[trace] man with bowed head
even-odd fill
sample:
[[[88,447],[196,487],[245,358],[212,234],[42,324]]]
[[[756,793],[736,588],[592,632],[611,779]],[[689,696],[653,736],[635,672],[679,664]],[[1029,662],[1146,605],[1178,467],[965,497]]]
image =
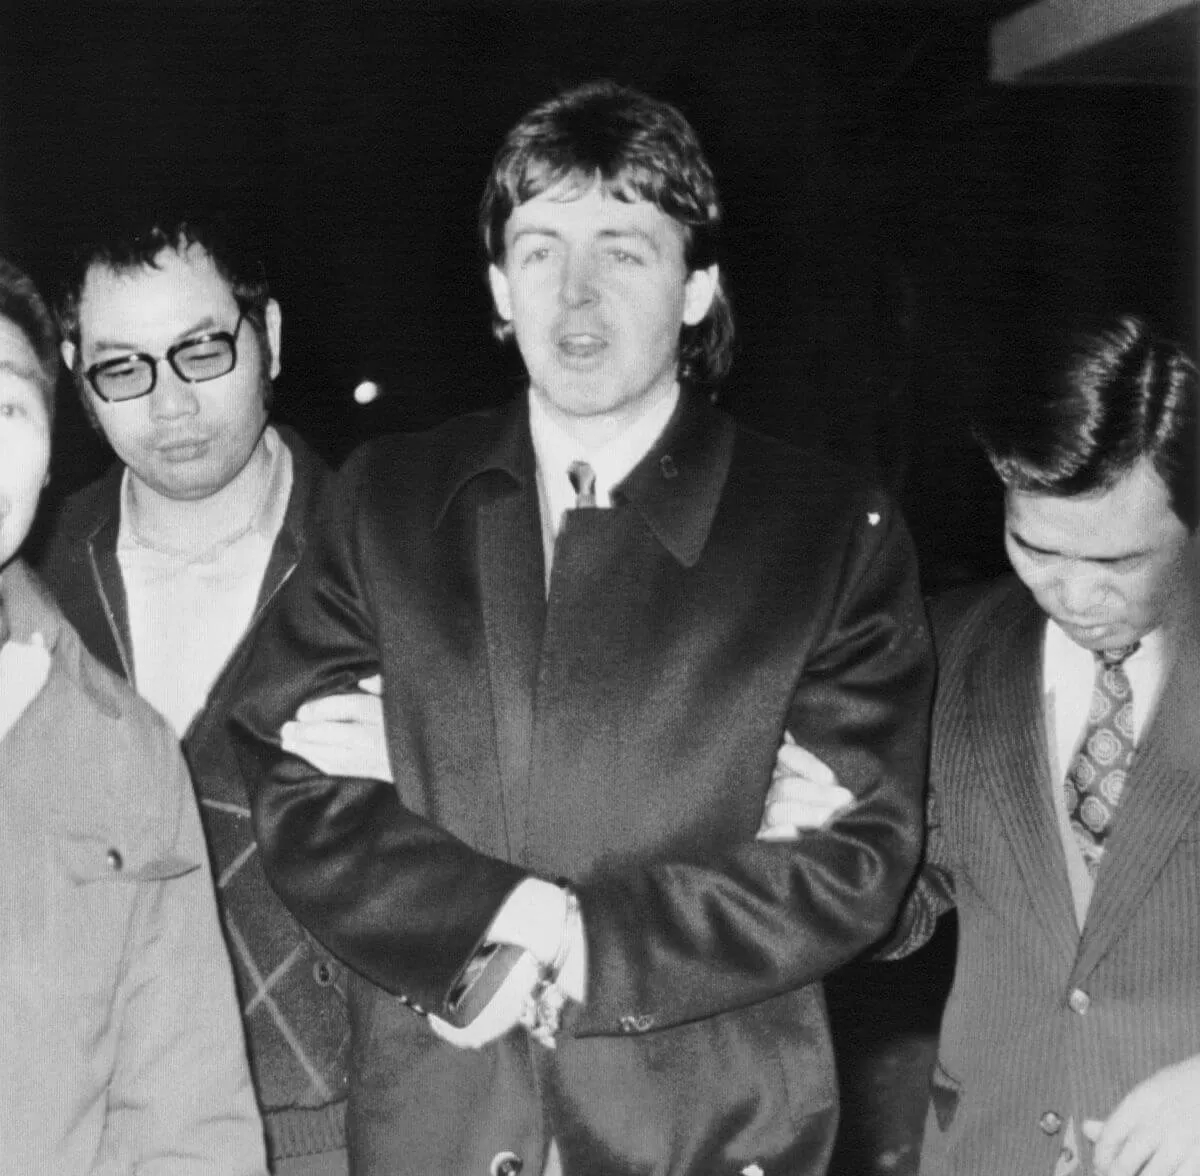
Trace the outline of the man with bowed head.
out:
[[[514,338],[528,373],[528,393],[502,409],[455,420],[425,435],[375,441],[349,460],[326,504],[321,530],[260,636],[235,718],[268,874],[299,919],[353,970],[350,1157],[367,1174],[814,1174],[826,1170],[837,1121],[837,1087],[820,980],[887,931],[919,853],[930,657],[911,546],[893,504],[842,466],[753,434],[712,407],[706,393],[727,367],[732,325],[717,259],[721,204],[694,131],[674,107],[610,83],[568,90],[526,114],[503,141],[480,214],[499,336]],[[379,672],[393,782],[334,778],[296,755],[312,751],[295,710]],[[833,827],[776,838],[795,813],[763,810],[778,751],[792,737],[829,765],[854,800]]]
[[[266,1176],[261,1123],[254,1104],[229,961],[219,928],[211,875],[191,786],[174,734],[131,689],[89,655],[42,585],[17,554],[29,531],[47,474],[58,359],[55,325],[29,279],[0,259],[0,782],[0,853],[7,875],[0,897],[0,1021],[5,1036],[0,1058],[0,1167],[11,1173],[69,1176],[132,1172],[179,1176]]]
[[[940,669],[932,729],[929,838],[922,872],[893,935],[877,952],[886,959],[907,955],[930,938],[939,915],[956,908],[959,932],[955,983],[943,1021],[922,1155],[923,1176],[1196,1176],[1200,1169],[1200,890],[1200,607],[1188,567],[1195,559],[1197,371],[1184,352],[1135,315],[1120,315],[1052,342],[1026,375],[978,414],[977,432],[1005,492],[1005,541],[1014,575],[939,599],[931,613]],[[802,772],[777,782],[776,798],[819,800],[821,788],[801,784]]]

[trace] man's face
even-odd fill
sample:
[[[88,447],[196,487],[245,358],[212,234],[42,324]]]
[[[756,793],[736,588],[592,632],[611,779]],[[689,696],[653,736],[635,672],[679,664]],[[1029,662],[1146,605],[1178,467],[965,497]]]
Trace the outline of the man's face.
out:
[[[564,418],[614,417],[632,420],[674,386],[681,328],[701,322],[711,306],[717,279],[716,267],[687,273],[682,227],[649,201],[626,202],[608,195],[598,183],[582,191],[573,186],[559,185],[515,208],[505,227],[505,259],[489,273],[498,314],[511,322],[534,391],[552,413]]]
[[[1042,609],[1078,644],[1093,651],[1118,648],[1138,640],[1166,620],[1181,577],[1190,534],[1171,509],[1167,487],[1147,459],[1142,459],[1111,490],[1067,498],[1009,491],[1006,504],[1006,548],[1015,571],[1033,593]]]
[[[165,360],[159,360],[154,391],[138,399],[110,404],[101,399],[85,380],[85,393],[111,446],[136,478],[161,495],[178,500],[199,500],[222,490],[246,466],[266,423],[265,400],[269,382],[279,371],[280,314],[273,300],[266,309],[267,346],[264,350],[252,325],[244,319],[236,338],[237,364],[229,374],[197,384],[182,381]],[[79,305],[80,368],[85,372],[92,364],[134,351],[162,357],[170,347],[207,332],[234,331],[240,312],[231,289],[204,250],[194,244],[181,253],[169,248],[158,255],[155,266],[119,272],[97,265],[88,270]],[[69,342],[63,345],[64,359],[73,367],[76,352]]]
[[[7,319],[0,318],[0,569],[13,558],[31,527],[40,493],[46,480],[50,456],[51,424],[40,384],[40,366],[32,348],[22,332]]]

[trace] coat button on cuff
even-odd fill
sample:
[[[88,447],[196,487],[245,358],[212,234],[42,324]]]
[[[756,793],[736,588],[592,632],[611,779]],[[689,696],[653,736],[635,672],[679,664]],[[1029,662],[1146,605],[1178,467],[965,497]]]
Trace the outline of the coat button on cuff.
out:
[[[1047,1111],[1041,1117],[1039,1121],[1039,1125],[1042,1131],[1047,1135],[1054,1135],[1058,1133],[1062,1126],[1062,1121],[1061,1116],[1052,1111]]]
[[[120,872],[123,868],[124,862],[121,854],[116,848],[112,848],[107,851],[106,860],[109,868],[115,872]]]
[[[1075,989],[1070,994],[1068,1000],[1068,1004],[1072,1011],[1082,1016],[1086,1014],[1090,1007],[1091,999],[1089,995],[1081,989]]]

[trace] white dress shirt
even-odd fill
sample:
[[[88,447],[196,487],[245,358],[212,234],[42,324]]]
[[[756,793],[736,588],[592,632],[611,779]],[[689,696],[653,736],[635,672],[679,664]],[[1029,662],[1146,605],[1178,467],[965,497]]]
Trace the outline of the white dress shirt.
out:
[[[291,453],[273,429],[267,429],[263,439],[270,464],[264,497],[255,506],[247,527],[239,529],[231,541],[222,541],[198,553],[171,552],[143,541],[131,524],[129,471],[125,473],[122,485],[117,554],[125,589],[137,692],[166,718],[181,738],[206,702],[211,688],[251,622],[272,548],[283,523],[293,480]]]
[[[1067,772],[1083,740],[1095,680],[1096,662],[1092,652],[1074,643],[1056,623],[1047,620],[1043,648],[1043,686],[1052,792],[1065,854],[1077,920],[1081,929],[1095,884],[1071,831],[1064,792]],[[1164,677],[1165,643],[1161,628],[1143,638],[1137,651],[1123,663],[1132,692],[1135,743],[1139,743],[1157,703]],[[1137,803],[1136,794],[1130,793],[1125,803]]]
[[[617,431],[601,445],[588,451],[550,415],[538,397],[529,392],[530,427],[536,462],[546,568],[548,582],[554,542],[565,512],[575,507],[576,492],[570,481],[569,468],[576,461],[586,461],[596,475],[595,492],[596,507],[604,509],[612,506],[612,492],[644,458],[662,434],[678,404],[680,392],[677,385],[672,394],[653,406],[628,428]]]

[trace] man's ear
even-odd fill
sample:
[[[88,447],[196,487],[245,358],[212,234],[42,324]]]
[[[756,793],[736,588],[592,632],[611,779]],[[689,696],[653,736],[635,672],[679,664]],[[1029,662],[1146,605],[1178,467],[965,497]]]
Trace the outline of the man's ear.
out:
[[[267,342],[270,354],[269,376],[273,379],[277,378],[281,369],[281,329],[282,319],[280,306],[276,300],[272,298],[267,301],[264,314]]]
[[[60,345],[60,352],[64,364],[67,371],[73,372],[75,363],[76,351],[75,345],[70,340],[63,340]]]
[[[511,292],[507,278],[501,269],[493,263],[488,270],[488,278],[496,310],[499,316],[508,323],[513,319]]]
[[[696,269],[691,272],[685,285],[685,299],[683,315],[683,325],[694,326],[701,322],[708,314],[719,286],[719,267],[714,264],[704,269]]]

